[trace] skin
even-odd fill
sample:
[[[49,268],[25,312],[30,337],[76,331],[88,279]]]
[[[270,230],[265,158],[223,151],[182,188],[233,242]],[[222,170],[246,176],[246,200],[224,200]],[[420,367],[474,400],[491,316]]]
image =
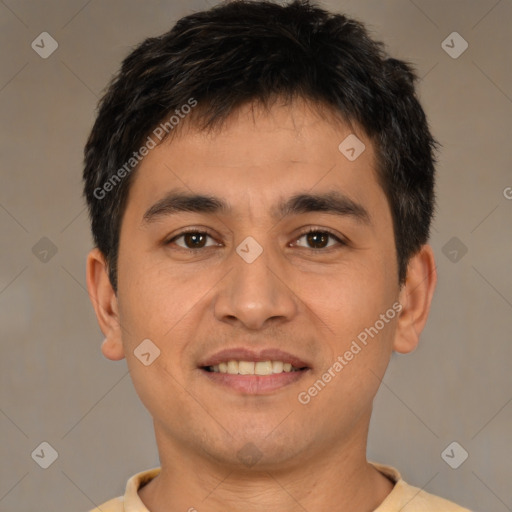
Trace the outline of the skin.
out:
[[[126,358],[135,389],[152,416],[163,471],[138,493],[150,512],[184,511],[194,507],[200,511],[235,511],[242,505],[246,512],[269,510],[318,512],[326,510],[373,511],[391,491],[394,484],[366,461],[366,444],[373,401],[393,351],[405,353],[415,350],[427,317],[436,281],[435,265],[431,246],[425,245],[410,261],[405,286],[398,285],[397,262],[390,207],[375,174],[375,154],[369,138],[308,104],[297,100],[290,105],[276,104],[268,111],[249,104],[230,117],[222,128],[209,135],[185,124],[177,136],[152,150],[140,164],[131,187],[121,227],[117,295],[109,284],[104,257],[96,248],[88,254],[87,285],[105,339],[101,352],[111,360]],[[297,382],[265,395],[249,395],[213,384],[197,366],[202,359],[222,349],[242,346],[257,349],[273,347],[292,353],[311,364],[311,369]],[[298,193],[326,192],[336,189],[367,209],[370,223],[322,212],[308,212],[275,220],[269,213],[277,202]],[[168,191],[175,189],[218,196],[231,204],[232,213],[181,213],[163,216],[150,223],[142,222],[144,212]],[[308,389],[347,350],[357,335],[376,322],[398,300],[403,308],[306,406],[297,401],[297,394]],[[205,247],[186,252],[184,238],[164,243],[188,226],[212,233]],[[301,231],[310,227],[329,230],[346,242],[346,246],[329,237],[326,248],[313,248]],[[339,143],[352,132],[367,146],[364,152],[352,163],[338,149]],[[134,356],[135,348],[147,337],[160,349],[160,356],[147,367]],[[249,235],[263,247],[263,253],[249,265],[234,250]],[[252,467],[240,460],[237,452],[249,444],[261,457]]]

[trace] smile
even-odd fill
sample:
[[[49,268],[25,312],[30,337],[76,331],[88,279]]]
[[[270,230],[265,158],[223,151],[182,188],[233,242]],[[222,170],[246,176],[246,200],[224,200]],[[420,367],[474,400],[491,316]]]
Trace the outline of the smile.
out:
[[[291,363],[287,363],[282,361],[241,361],[231,360],[211,366],[205,367],[206,371],[234,375],[254,375],[263,376],[299,371],[303,368],[294,367]]]

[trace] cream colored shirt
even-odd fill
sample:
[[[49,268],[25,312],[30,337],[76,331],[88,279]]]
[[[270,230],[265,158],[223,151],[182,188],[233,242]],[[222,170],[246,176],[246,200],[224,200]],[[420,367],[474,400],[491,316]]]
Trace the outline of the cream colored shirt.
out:
[[[467,509],[459,506],[447,500],[433,495],[405,483],[398,471],[392,467],[375,463],[371,463],[375,468],[392,480],[395,484],[391,492],[374,512],[472,512]],[[159,474],[161,468],[157,467],[134,475],[127,482],[124,496],[116,497],[89,512],[150,512],[144,505],[137,492],[139,488]]]

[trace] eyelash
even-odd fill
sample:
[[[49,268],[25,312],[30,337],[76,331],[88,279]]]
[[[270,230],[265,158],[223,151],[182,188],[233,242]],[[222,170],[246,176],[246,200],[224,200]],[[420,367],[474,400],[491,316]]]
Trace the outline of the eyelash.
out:
[[[311,227],[303,231],[296,237],[293,238],[297,240],[308,234],[313,233],[327,234],[328,235],[335,240],[342,246],[348,246],[347,242],[345,241],[328,229],[315,227]],[[193,234],[197,234],[206,235],[213,239],[215,238],[212,234],[205,230],[201,230],[193,228],[182,231],[170,239],[165,241],[163,245],[168,245],[185,235],[190,233]],[[191,249],[178,246],[180,250],[195,254],[202,249],[208,249],[216,246],[210,246],[202,248]],[[325,251],[333,248],[332,246],[330,247],[316,249],[307,247],[303,247],[303,249],[318,253],[319,252],[325,252]]]

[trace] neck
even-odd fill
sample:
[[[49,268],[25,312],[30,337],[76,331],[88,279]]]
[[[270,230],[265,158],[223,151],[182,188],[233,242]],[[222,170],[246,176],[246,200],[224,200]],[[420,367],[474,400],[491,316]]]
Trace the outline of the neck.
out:
[[[139,495],[149,512],[207,511],[212,512],[229,512],[239,510],[241,502],[245,512],[260,512],[270,509],[279,510],[283,512],[338,510],[346,512],[373,512],[393,489],[393,483],[366,461],[366,430],[363,440],[351,437],[321,453],[309,457],[304,455],[277,467],[256,469],[259,465],[242,469],[238,466],[228,466],[207,460],[203,454],[188,450],[164,436],[155,427],[162,468],[160,474],[139,491]]]

